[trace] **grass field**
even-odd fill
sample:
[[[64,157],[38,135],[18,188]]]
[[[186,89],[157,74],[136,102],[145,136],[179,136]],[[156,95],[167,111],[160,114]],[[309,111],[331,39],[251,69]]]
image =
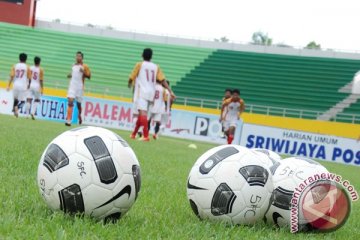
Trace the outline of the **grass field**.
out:
[[[36,121],[8,116],[0,115],[0,239],[170,239],[318,239],[360,239],[360,201],[354,203],[351,215],[346,225],[342,228],[335,232],[324,234],[309,234],[303,233],[291,234],[288,229],[276,229],[262,223],[252,227],[240,226],[229,226],[199,220],[193,213],[187,200],[186,193],[186,182],[188,174],[195,160],[205,151],[215,145],[197,142],[198,149],[191,149],[187,147],[192,141],[162,137],[157,141],[146,143],[128,140],[129,132],[114,130],[126,139],[134,150],[140,162],[142,171],[142,188],[138,199],[132,208],[118,223],[105,225],[88,218],[83,218],[66,216],[60,212],[54,213],[47,208],[38,191],[36,180],[37,168],[40,157],[47,144],[60,133],[68,129],[62,124],[43,121]],[[360,190],[360,168],[324,162],[323,164],[331,171],[340,174]]]

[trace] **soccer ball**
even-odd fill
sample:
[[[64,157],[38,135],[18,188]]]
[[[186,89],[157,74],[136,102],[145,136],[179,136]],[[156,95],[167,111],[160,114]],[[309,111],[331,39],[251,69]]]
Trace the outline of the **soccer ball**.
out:
[[[304,180],[314,176],[315,174],[328,173],[327,169],[318,163],[310,159],[301,157],[292,157],[281,160],[279,166],[276,170],[273,175],[273,179],[274,189],[271,199],[270,206],[265,216],[265,221],[274,224],[278,227],[284,227],[290,225],[291,204],[291,200],[296,187],[298,187]]]
[[[126,141],[116,134],[103,128],[95,127],[80,127],[65,132],[54,139],[47,147],[42,155],[38,168],[37,181],[40,193],[48,206],[53,210],[60,210],[70,214],[84,214],[99,220],[114,221],[120,218],[129,210],[136,200],[141,184],[140,166],[135,154]]]
[[[193,212],[201,219],[207,219],[223,221],[233,224],[243,224],[248,225],[253,224],[262,218],[267,210],[273,187],[270,170],[260,157],[247,148],[235,145],[223,145],[211,149],[204,153],[196,162],[190,172],[187,185],[187,195]]]
[[[253,151],[262,153],[268,156],[272,161],[273,162],[277,162],[282,160],[281,156],[273,151],[267,149],[259,148],[252,148],[254,149],[250,149]]]
[[[279,167],[281,159],[283,159],[278,154],[270,150],[266,149],[259,148],[255,148],[250,150],[259,155],[263,155],[262,156],[261,158],[265,160],[264,161],[269,167],[272,174],[272,176],[278,167]]]

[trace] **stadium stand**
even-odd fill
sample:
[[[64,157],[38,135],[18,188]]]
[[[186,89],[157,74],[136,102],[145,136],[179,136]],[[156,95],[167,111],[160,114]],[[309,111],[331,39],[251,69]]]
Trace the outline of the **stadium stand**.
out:
[[[94,36],[13,25],[0,22],[0,43],[2,47],[0,57],[0,78],[7,76],[11,65],[17,61],[18,53],[25,52],[29,55],[28,63],[31,64],[35,55],[41,56],[46,73],[46,86],[66,88],[67,84],[66,76],[74,59],[74,53],[79,50],[85,52],[85,62],[89,64],[92,70],[92,79],[87,84],[87,88],[100,93],[106,88],[111,89],[113,94],[125,91],[129,92],[126,86],[129,73],[136,62],[141,60],[141,53],[143,48],[150,47],[154,49],[154,61],[160,64],[178,96],[214,100],[220,100],[225,88],[239,88],[247,104],[277,107],[291,109],[301,109],[322,112],[327,110],[346,97],[348,93],[339,93],[339,89],[350,82],[355,72],[359,70],[360,60],[338,58],[310,57],[225,50],[162,44]],[[346,109],[344,113],[358,113],[360,109],[359,101]],[[306,116],[310,118],[317,118],[315,114]]]
[[[210,99],[220,99],[223,93],[224,87],[235,87],[241,89],[241,94],[248,103],[260,105],[266,105],[290,108],[295,109],[305,109],[317,111],[325,111],[348,95],[345,93],[339,93],[337,90],[352,80],[353,75],[358,69],[360,65],[360,60],[354,60],[311,57],[305,57],[271,54],[262,54],[256,53],[221,50],[217,50],[191,72],[184,77],[175,87],[175,90],[178,95],[187,95]]]
[[[1,48],[0,61],[0,76],[3,78],[8,76],[12,64],[18,61],[18,53],[25,52],[29,55],[28,64],[32,64],[33,57],[38,54],[42,59],[42,64],[45,70],[46,86],[57,86],[61,88],[66,88],[68,83],[66,77],[74,60],[76,51],[80,50],[84,52],[85,62],[91,67],[92,73],[92,79],[87,84],[87,88],[92,88],[96,93],[97,87],[102,89],[105,87],[119,91],[128,91],[127,86],[128,77],[132,69],[137,61],[142,61],[141,56],[142,50],[146,47],[151,47],[154,51],[154,61],[159,64],[164,71],[167,78],[174,84],[178,81],[188,72],[197,65],[213,51],[211,50],[198,48],[175,46],[169,46],[149,43],[99,37],[89,36],[82,34],[67,33],[27,27],[3,23],[0,23],[0,44]]]
[[[353,114],[359,114],[360,112],[360,101],[357,101],[357,102],[353,104],[348,108],[347,107],[344,111],[344,113]]]

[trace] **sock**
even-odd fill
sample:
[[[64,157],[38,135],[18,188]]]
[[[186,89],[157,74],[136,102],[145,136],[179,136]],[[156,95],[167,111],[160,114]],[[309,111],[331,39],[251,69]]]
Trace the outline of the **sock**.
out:
[[[25,105],[25,113],[26,115],[30,114],[30,112],[31,102],[29,102],[27,101]]]
[[[231,144],[234,138],[234,136],[233,135],[229,135],[228,138],[228,144]]]
[[[78,114],[78,116],[79,124],[83,123],[82,122],[81,114],[82,112],[82,107],[80,102],[77,102]]]
[[[71,123],[70,122],[72,121],[73,107],[73,103],[69,103],[68,105],[67,114],[67,119],[66,117],[67,122]]]
[[[19,110],[21,108],[22,108],[25,103],[25,101],[20,101],[18,105]]]
[[[17,107],[19,103],[18,99],[14,99],[13,107],[13,111],[15,111],[15,107]]]
[[[77,105],[79,116],[81,116],[82,108],[81,103],[77,102]]]
[[[31,110],[31,112],[34,116],[36,114],[38,105],[39,105],[39,101],[37,100],[35,100]]]
[[[140,116],[138,117],[141,118],[143,129],[143,136],[144,138],[148,138],[149,134],[148,125],[147,116],[145,115]]]
[[[155,134],[157,134],[159,132],[160,128],[160,124],[161,123],[157,122],[155,128]]]
[[[134,131],[133,130],[132,135],[134,135],[135,136],[138,132],[141,125],[141,117],[139,116],[136,120]]]
[[[148,129],[150,132],[151,126],[151,118],[147,121],[148,123]]]

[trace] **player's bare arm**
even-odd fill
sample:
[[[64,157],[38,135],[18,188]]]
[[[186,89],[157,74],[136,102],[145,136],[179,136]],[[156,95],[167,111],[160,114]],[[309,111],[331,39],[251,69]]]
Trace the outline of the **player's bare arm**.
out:
[[[176,96],[172,90],[170,88],[166,80],[164,79],[162,82],[162,86],[169,91],[170,94],[172,99],[175,99],[176,97]]]
[[[128,88],[131,88],[132,87],[135,80],[139,74],[141,67],[141,63],[136,63],[129,77],[128,84]]]
[[[12,83],[14,79],[14,77],[10,77],[7,88],[7,91],[9,91]]]
[[[244,112],[246,107],[245,104],[245,103],[243,100],[239,103],[241,103],[240,108],[240,114]]]
[[[30,86],[32,78],[32,72],[28,66],[27,68],[27,72],[28,84],[27,89],[30,89]]]
[[[128,88],[131,88],[132,86],[133,80],[130,78],[129,77],[128,84]]]
[[[225,120],[223,114],[225,107],[227,107],[228,106],[230,102],[229,101],[225,101],[222,105],[221,110],[220,120],[222,121]]]
[[[44,84],[43,83],[43,79],[41,79],[40,82],[41,91],[41,95],[43,95]]]
[[[90,81],[91,77],[91,73],[88,67],[87,66],[85,67],[81,67],[80,70],[83,74],[85,78],[89,79]]]
[[[220,110],[220,113],[219,122],[222,122],[223,120],[223,115],[224,109],[223,104]]]
[[[30,88],[32,78],[30,77],[28,80],[28,82],[27,89],[31,89]],[[30,70],[30,76],[34,75],[33,74],[33,71]]]

